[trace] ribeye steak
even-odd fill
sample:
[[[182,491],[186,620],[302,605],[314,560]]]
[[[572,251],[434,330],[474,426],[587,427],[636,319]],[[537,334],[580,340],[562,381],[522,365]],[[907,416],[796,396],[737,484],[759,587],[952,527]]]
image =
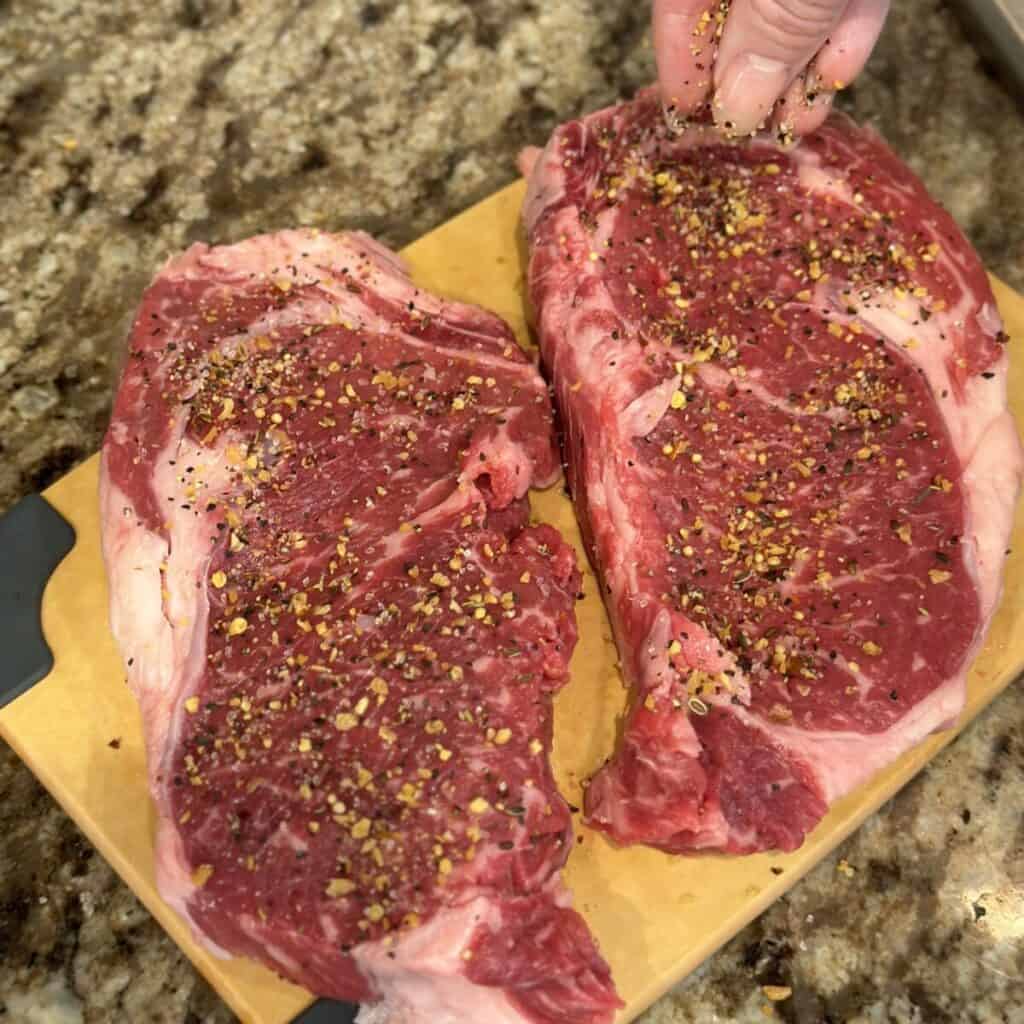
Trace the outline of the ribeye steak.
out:
[[[529,284],[544,359],[554,379],[574,500],[603,588],[633,695],[621,744],[587,790],[589,820],[622,843],[643,842],[671,851],[794,849],[835,800],[932,731],[952,724],[964,703],[966,673],[996,606],[1021,469],[1020,444],[1006,404],[1006,340],[983,267],[955,224],[876,135],[835,114],[818,133],[787,149],[766,138],[730,146],[700,126],[670,135],[651,92],[631,102],[561,126],[534,162],[524,212],[531,250]]]
[[[528,526],[527,488],[554,480],[558,467],[547,388],[502,321],[480,310],[440,300],[415,288],[395,256],[366,236],[284,232],[225,247],[195,246],[161,270],[141,301],[102,459],[103,546],[111,585],[112,622],[142,714],[157,829],[159,890],[210,946],[255,958],[317,993],[354,1001],[383,1000],[360,1019],[395,1022],[604,1022],[618,1005],[606,966],[559,879],[571,836],[569,809],[555,789],[549,765],[552,694],[566,681],[579,577],[572,551],[550,526]]]

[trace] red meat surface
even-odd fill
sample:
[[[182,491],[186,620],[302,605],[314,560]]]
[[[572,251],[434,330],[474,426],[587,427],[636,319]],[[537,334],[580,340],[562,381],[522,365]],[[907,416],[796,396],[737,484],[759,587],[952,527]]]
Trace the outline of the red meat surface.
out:
[[[794,849],[836,800],[932,731],[953,724],[964,703],[966,674],[996,606],[1021,469],[1021,450],[1006,402],[1006,340],[983,267],[952,220],[875,134],[838,115],[793,148],[762,139],[730,145],[702,127],[671,135],[652,92],[635,100],[561,126],[533,162],[524,214],[530,249],[529,286],[544,361],[554,380],[573,497],[612,620],[632,697],[620,745],[587,789],[588,819],[620,843],[646,843],[668,851]]]
[[[416,289],[393,254],[365,236],[283,232],[224,247],[195,246],[160,271],[141,301],[102,459],[103,546],[111,585],[112,621],[142,713],[156,821],[160,893],[213,949],[252,957],[320,995],[376,1003],[359,1020],[415,1024],[445,1020],[548,1024],[609,1021],[618,1002],[606,966],[559,878],[572,842],[570,816],[549,770],[552,696],[567,679],[580,577],[572,551],[552,527],[528,525],[527,489],[554,481],[558,468],[548,390],[504,323],[479,309],[444,301]]]

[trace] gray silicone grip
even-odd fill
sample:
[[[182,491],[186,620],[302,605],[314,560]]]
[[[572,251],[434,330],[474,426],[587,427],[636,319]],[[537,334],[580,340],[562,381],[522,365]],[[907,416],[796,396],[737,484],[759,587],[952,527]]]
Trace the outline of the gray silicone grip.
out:
[[[291,1024],[354,1024],[359,1007],[358,1006],[329,999],[320,999],[296,1017]]]
[[[5,706],[47,676],[53,665],[53,657],[43,635],[40,613],[43,593],[50,576],[75,543],[75,535],[71,526],[40,496],[32,495],[19,502],[0,522],[0,690],[0,707]]]

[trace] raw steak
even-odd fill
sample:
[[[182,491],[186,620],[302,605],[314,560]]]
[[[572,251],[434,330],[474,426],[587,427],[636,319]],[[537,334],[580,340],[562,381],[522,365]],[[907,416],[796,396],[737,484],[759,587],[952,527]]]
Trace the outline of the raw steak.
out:
[[[702,127],[668,135],[653,94],[560,127],[533,166],[524,213],[530,244],[529,290],[566,432],[565,450],[574,500],[606,598],[633,697],[620,746],[588,786],[588,819],[621,843],[644,842],[668,851],[794,849],[834,801],[929,733],[951,725],[965,703],[965,675],[996,605],[1021,468],[1021,451],[1006,403],[1006,340],[983,268],[956,226],[878,137],[838,115],[794,149],[766,140],[727,146]]]
[[[580,580],[572,551],[551,527],[528,525],[527,488],[552,482],[558,471],[548,391],[502,321],[480,310],[440,300],[415,288],[395,256],[366,236],[284,232],[221,248],[195,246],[161,270],[141,302],[102,460],[103,545],[111,584],[111,618],[141,710],[157,821],[157,869],[161,894],[212,948],[255,958],[316,993],[354,1001],[384,1000],[360,1019],[396,1022],[604,1022],[618,1005],[606,966],[559,878],[570,847],[570,817],[549,769],[552,694],[564,683],[576,635],[574,605]]]

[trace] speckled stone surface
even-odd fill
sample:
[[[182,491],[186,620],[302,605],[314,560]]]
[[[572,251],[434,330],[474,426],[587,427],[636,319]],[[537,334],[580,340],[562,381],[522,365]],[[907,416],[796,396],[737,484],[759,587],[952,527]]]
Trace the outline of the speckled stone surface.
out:
[[[99,446],[126,322],[149,275],[167,255],[194,240],[228,240],[287,225],[360,226],[395,244],[407,242],[513,178],[518,147],[542,141],[557,120],[616,99],[652,77],[646,5],[620,0],[509,3],[504,0],[335,0],[0,0],[0,511],[27,491],[43,487]],[[1024,1024],[1024,694],[1018,686],[1007,694],[844,847],[645,1016],[644,1024],[724,1022],[963,1022]],[[233,1018],[7,748],[0,747],[0,1020],[20,1024],[221,1024]],[[950,10],[932,0],[899,0],[867,73],[841,99],[848,110],[876,125],[956,216],[994,271],[1024,290],[1024,118],[982,67]]]

